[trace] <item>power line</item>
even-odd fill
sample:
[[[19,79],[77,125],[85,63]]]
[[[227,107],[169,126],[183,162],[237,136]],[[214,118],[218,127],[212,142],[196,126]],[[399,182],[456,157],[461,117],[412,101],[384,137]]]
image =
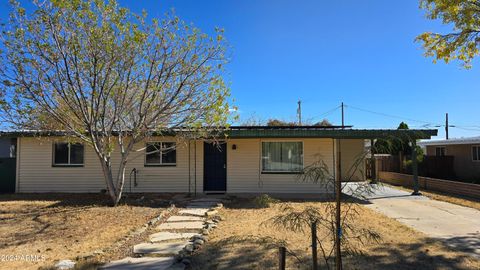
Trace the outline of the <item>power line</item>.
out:
[[[345,105],[345,107],[346,107],[361,111],[374,114],[379,115],[386,117],[394,118],[402,120],[410,121],[419,123],[423,123],[429,125],[444,126],[441,124],[434,124],[436,123],[421,120],[417,120],[400,116],[396,115],[392,115],[365,109],[349,105]]]
[[[338,106],[325,112],[319,115],[312,117],[313,119],[320,118],[327,116],[331,114],[340,108],[342,106]]]
[[[392,115],[380,112],[378,112],[361,108],[355,106],[347,105],[343,105],[346,107],[365,112],[382,116],[392,118],[414,122],[421,123],[423,123],[422,127],[437,127],[435,128],[445,127],[445,124],[440,124],[426,121],[422,120],[418,120],[400,116],[396,115]],[[480,133],[480,126],[473,125],[469,126],[465,125],[450,125],[450,127],[464,130],[473,131],[479,131]]]

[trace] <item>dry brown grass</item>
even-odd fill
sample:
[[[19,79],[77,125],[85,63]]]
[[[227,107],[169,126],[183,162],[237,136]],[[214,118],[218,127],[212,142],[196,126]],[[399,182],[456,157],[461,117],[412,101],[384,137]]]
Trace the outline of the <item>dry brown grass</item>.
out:
[[[23,260],[20,256],[18,261],[8,262],[0,261],[0,269],[36,269],[42,266],[47,266],[60,259],[74,259],[78,256],[84,255],[108,247],[161,212],[162,201],[146,199],[139,201],[133,198],[117,207],[110,207],[108,198],[101,195],[70,194],[66,195],[45,194],[41,195],[15,195],[0,195],[0,255],[34,255],[43,256],[44,260],[32,262]]]
[[[440,192],[420,190],[421,194],[425,196],[436,200],[443,201],[459,205],[476,209],[480,210],[480,200],[463,196],[448,194]],[[381,184],[384,185],[403,190],[410,192],[414,191],[413,190],[405,187],[391,185],[383,183]]]
[[[299,257],[301,263],[291,255],[287,256],[287,266],[291,269],[310,269],[310,233],[307,227],[305,233],[297,233],[275,228],[265,221],[282,212],[281,204],[275,204],[269,208],[261,209],[251,208],[251,203],[245,201],[223,209],[221,213],[225,219],[212,234],[206,246],[193,257],[193,269],[276,269],[278,264],[277,249],[274,243],[278,241],[285,241],[288,248]],[[345,269],[480,269],[480,262],[464,255],[450,250],[439,243],[428,239],[424,235],[409,228],[394,220],[359,205],[357,209],[359,214],[354,225],[358,228],[368,228],[378,233],[382,237],[379,243],[372,242],[360,249],[364,254],[345,258],[344,263]],[[296,209],[303,209],[308,206],[314,206],[323,209],[327,203],[317,202],[295,202],[290,204]],[[325,234],[326,230],[320,229],[319,235]],[[328,247],[332,244],[325,243]]]

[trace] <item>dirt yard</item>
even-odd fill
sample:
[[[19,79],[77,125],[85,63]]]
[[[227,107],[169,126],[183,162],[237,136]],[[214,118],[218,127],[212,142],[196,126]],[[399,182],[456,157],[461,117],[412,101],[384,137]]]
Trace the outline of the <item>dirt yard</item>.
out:
[[[168,200],[159,196],[145,197],[141,199],[141,194],[127,199],[117,207],[110,207],[108,198],[102,195],[69,194],[65,195],[46,194],[26,195],[13,194],[15,195],[0,195],[0,269],[37,269],[42,266],[52,265],[56,260],[65,259],[74,259],[79,256],[95,253],[102,253],[101,251],[127,235],[131,231],[141,226],[160,213],[168,204]]]
[[[311,238],[309,228],[305,228],[304,232],[293,232],[275,228],[267,221],[274,216],[282,213],[284,202],[273,204],[269,208],[255,209],[251,200],[244,200],[227,206],[220,212],[224,219],[219,226],[210,236],[206,246],[195,254],[193,258],[193,269],[278,269],[278,242],[284,241],[291,254],[287,254],[287,268],[294,269],[311,269],[310,244]],[[380,236],[380,240],[368,242],[364,247],[353,238],[352,242],[357,248],[358,254],[344,256],[344,269],[480,269],[480,261],[454,251],[450,250],[439,243],[428,239],[422,234],[411,229],[394,220],[360,206],[355,209],[358,214],[352,222],[356,228],[373,230]],[[327,203],[323,202],[288,202],[296,211],[312,206],[325,210]],[[329,230],[319,227],[319,238],[324,236]],[[319,257],[320,269],[328,269],[322,263],[322,256],[319,251]],[[331,244],[324,240],[325,248],[331,248]]]

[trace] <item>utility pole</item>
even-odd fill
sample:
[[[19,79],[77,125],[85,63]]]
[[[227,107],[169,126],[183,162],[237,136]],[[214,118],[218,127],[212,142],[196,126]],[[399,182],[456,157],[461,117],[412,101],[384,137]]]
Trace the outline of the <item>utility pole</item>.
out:
[[[301,127],[302,124],[301,108],[301,100],[298,100],[298,106],[297,110],[298,122]]]
[[[448,117],[448,113],[446,113],[445,126],[446,136],[446,140],[450,139],[449,138],[449,126]]]
[[[345,125],[344,124],[344,104],[342,101],[341,106],[341,115],[342,123],[342,127],[343,129]]]

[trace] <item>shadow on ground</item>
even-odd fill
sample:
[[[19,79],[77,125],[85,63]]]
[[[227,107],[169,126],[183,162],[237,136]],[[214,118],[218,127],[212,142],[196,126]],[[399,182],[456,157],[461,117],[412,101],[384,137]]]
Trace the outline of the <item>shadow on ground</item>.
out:
[[[112,201],[108,195],[100,193],[81,193],[83,194],[75,193],[27,193],[23,194],[4,194],[0,195],[0,202],[27,201],[38,201],[55,202],[49,205],[50,208],[59,207],[79,207],[86,206],[84,207],[112,206]],[[129,193],[123,195],[119,205],[139,206],[146,207],[163,207],[168,206],[174,194],[164,193],[159,194],[157,193],[140,193],[128,194]]]
[[[464,252],[472,254],[478,259],[480,259],[480,232],[475,233],[471,233],[467,235],[463,236],[447,237],[435,239],[441,242],[445,245],[455,250]]]
[[[419,243],[409,244],[393,244],[386,243],[370,250],[368,253],[353,255],[343,255],[343,262],[344,269],[387,270],[393,270],[404,269],[409,270],[424,269],[428,270],[441,269],[473,269],[465,262],[471,259],[468,255],[461,255],[454,257],[449,257],[439,254],[432,254],[426,246],[433,243],[437,240],[431,239],[419,239]],[[271,238],[246,237],[246,238],[231,237],[217,242],[209,242],[204,248],[192,256],[192,269],[217,269],[221,270],[234,269],[278,269],[278,242]],[[310,249],[306,250],[297,250],[293,252],[296,257],[291,254],[287,254],[287,268],[292,269],[311,269],[311,260]],[[327,269],[322,258],[319,258],[319,269]],[[329,269],[334,269],[332,264]],[[329,259],[333,262],[334,258]]]

